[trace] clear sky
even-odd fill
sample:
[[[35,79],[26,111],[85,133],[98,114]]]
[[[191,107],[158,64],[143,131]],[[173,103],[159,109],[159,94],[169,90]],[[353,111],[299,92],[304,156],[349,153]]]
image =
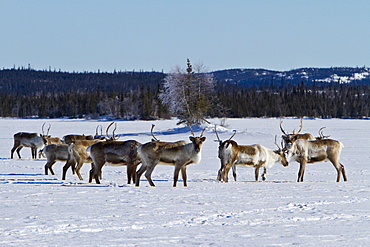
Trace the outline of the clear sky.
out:
[[[370,67],[370,0],[186,0],[29,0],[0,0],[0,68],[9,68],[21,66],[42,70],[50,68],[65,71],[91,71],[136,70],[169,72],[176,66],[185,67],[187,57],[194,64],[203,64],[210,71],[234,68],[262,68],[274,70],[287,70],[304,67],[334,67],[338,66],[361,67]]]

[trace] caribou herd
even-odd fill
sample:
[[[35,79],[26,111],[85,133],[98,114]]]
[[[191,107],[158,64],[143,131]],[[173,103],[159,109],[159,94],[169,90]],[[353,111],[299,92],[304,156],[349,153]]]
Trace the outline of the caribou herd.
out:
[[[45,165],[45,175],[55,174],[52,168],[56,161],[66,162],[62,170],[62,179],[65,180],[68,169],[71,168],[73,174],[77,175],[79,179],[84,180],[79,171],[84,163],[91,163],[91,169],[89,173],[89,183],[94,180],[99,185],[102,178],[102,169],[105,164],[127,166],[127,183],[132,183],[139,187],[141,176],[144,172],[150,186],[155,186],[151,178],[152,173],[157,164],[174,165],[174,174],[173,187],[176,187],[180,171],[182,175],[183,185],[187,187],[187,176],[186,169],[188,165],[199,163],[201,159],[201,151],[206,138],[203,130],[200,136],[195,136],[189,125],[192,136],[188,137],[190,141],[164,142],[157,139],[153,133],[154,124],[150,131],[153,138],[148,142],[143,144],[133,140],[119,141],[115,133],[117,126],[113,121],[106,129],[106,134],[102,135],[102,125],[97,126],[95,135],[66,135],[62,139],[49,136],[50,124],[45,135],[45,122],[42,126],[42,134],[35,133],[21,132],[14,134],[14,144],[11,150],[11,159],[15,150],[21,159],[20,151],[24,147],[31,148],[32,159],[44,156],[47,161]],[[221,167],[218,172],[217,180],[227,183],[230,169],[232,169],[233,177],[236,182],[236,166],[249,166],[255,168],[255,180],[258,181],[260,169],[263,167],[262,180],[266,180],[267,169],[271,168],[275,163],[279,163],[285,167],[291,162],[298,162],[300,166],[297,182],[303,182],[306,164],[324,161],[330,161],[337,171],[337,183],[342,179],[347,182],[347,178],[344,166],[340,162],[340,156],[343,144],[336,140],[331,139],[323,134],[324,127],[319,130],[319,136],[315,137],[309,133],[301,134],[303,124],[301,118],[298,132],[287,133],[282,126],[284,120],[280,119],[280,129],[282,133],[280,147],[274,137],[277,149],[273,150],[259,144],[247,145],[242,145],[231,139],[236,135],[235,129],[232,136],[225,141],[221,141],[215,125],[214,130],[218,144],[218,157],[221,163]],[[109,130],[114,124],[114,128],[110,136]]]

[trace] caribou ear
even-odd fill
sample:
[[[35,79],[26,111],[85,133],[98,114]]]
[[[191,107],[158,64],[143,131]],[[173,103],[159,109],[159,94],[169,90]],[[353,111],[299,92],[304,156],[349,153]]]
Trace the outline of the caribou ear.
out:
[[[206,139],[206,137],[202,137],[201,140],[203,143]]]
[[[196,139],[192,136],[189,136],[190,141],[194,142],[193,141]]]

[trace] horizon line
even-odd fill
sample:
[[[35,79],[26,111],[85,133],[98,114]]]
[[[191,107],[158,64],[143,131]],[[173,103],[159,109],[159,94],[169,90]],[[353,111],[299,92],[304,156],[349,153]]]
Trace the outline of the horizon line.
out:
[[[103,71],[99,69],[96,71],[90,71],[86,70],[82,71],[73,70],[71,71],[53,68],[53,70],[50,65],[48,69],[36,69],[32,67],[29,63],[28,66],[15,66],[15,65],[11,68],[1,67],[0,71],[11,70],[25,70],[45,72],[71,73],[82,74],[91,73],[104,74],[127,73],[157,73],[170,74],[171,72],[166,73],[163,68],[161,71],[152,69],[151,71],[149,70],[140,69],[136,71],[135,69],[131,70],[118,70],[115,68],[111,71]],[[370,67],[368,67],[364,66],[342,66],[320,67],[299,67],[287,70],[278,70],[262,68],[240,68],[242,67],[237,68],[233,68],[221,69],[205,72],[206,73],[212,73],[221,71],[234,70],[262,70],[276,72],[286,72],[295,70],[306,69],[332,69],[345,68],[370,69]]]

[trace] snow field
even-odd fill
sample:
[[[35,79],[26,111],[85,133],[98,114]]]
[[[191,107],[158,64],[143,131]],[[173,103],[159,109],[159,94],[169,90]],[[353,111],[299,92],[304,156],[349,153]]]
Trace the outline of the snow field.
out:
[[[151,188],[143,175],[139,187],[126,184],[126,167],[104,166],[102,184],[88,183],[89,164],[85,164],[81,170],[84,181],[68,172],[66,181],[61,180],[61,170],[64,163],[59,161],[53,166],[56,176],[44,175],[45,159],[30,160],[31,154],[29,147],[21,151],[22,159],[9,159],[13,141],[13,134],[20,131],[39,132],[44,121],[51,124],[50,135],[59,137],[74,133],[94,134],[97,125],[102,124],[104,129],[110,123],[103,121],[69,120],[65,119],[50,120],[0,119],[2,145],[0,147],[0,246],[166,246],[170,245],[185,246],[369,246],[370,202],[369,156],[370,144],[369,122],[365,120],[307,119],[303,121],[303,132],[310,132],[317,137],[319,128],[326,126],[324,133],[344,143],[341,160],[346,169],[349,182],[336,183],[336,169],[328,162],[306,165],[305,182],[297,184],[298,163],[291,163],[287,168],[277,164],[268,170],[266,181],[254,182],[254,169],[237,167],[238,182],[234,182],[230,173],[230,183],[217,182],[216,178],[220,163],[217,157],[218,144],[212,126],[207,126],[205,134],[207,138],[202,151],[202,162],[188,166],[188,187],[184,188],[180,179],[177,189],[172,187],[173,167],[158,165],[151,176],[157,187]],[[259,143],[274,150],[274,135],[281,136],[278,119],[228,119],[226,129],[219,128],[220,139],[225,140],[231,136],[233,128],[238,131],[233,139],[244,145]],[[156,138],[165,141],[187,140],[190,133],[186,128],[176,126],[176,120],[117,122],[118,127],[116,133],[121,136],[120,140],[134,139],[143,143],[151,140],[150,127],[154,122]],[[283,123],[284,129],[289,132],[299,127],[299,120],[287,118]],[[210,119],[213,123],[220,124],[220,119]],[[196,136],[202,130],[196,129]]]

